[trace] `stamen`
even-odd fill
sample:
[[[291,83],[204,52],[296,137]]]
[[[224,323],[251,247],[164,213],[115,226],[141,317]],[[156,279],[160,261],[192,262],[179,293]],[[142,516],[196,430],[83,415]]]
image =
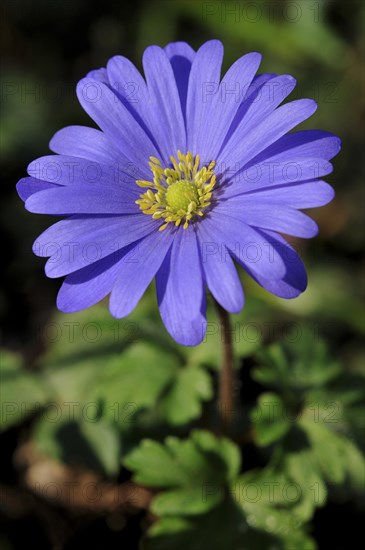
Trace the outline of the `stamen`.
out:
[[[177,227],[183,222],[183,228],[187,229],[196,216],[203,217],[203,210],[211,204],[212,190],[217,182],[214,173],[215,161],[211,161],[209,165],[199,169],[200,163],[200,157],[189,152],[185,155],[179,150],[177,154],[177,160],[174,156],[170,157],[172,167],[163,168],[159,159],[151,156],[149,164],[153,176],[152,181],[140,180],[135,181],[141,187],[148,188],[136,202],[139,206],[143,213],[151,215],[155,219],[160,219],[164,222],[158,230],[163,231],[171,222]]]

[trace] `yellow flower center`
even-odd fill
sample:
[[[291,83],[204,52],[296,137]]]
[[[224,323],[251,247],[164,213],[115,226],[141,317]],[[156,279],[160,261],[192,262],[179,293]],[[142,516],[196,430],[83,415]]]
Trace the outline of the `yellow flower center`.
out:
[[[191,202],[199,203],[199,197],[197,191],[197,187],[195,184],[185,180],[180,180],[173,183],[167,188],[166,195],[166,200],[167,204],[171,209],[176,214],[179,210],[187,211],[189,206]]]
[[[211,204],[212,190],[216,182],[214,172],[215,160],[207,166],[200,167],[200,159],[199,155],[194,156],[189,152],[185,155],[178,151],[177,158],[170,156],[172,167],[163,168],[157,158],[150,157],[150,166],[153,176],[153,181],[136,180],[136,184],[149,190],[140,195],[140,199],[136,201],[143,213],[151,215],[155,219],[160,219],[164,222],[159,229],[164,230],[170,222],[178,226],[182,223],[185,230],[188,226],[189,222],[193,221],[194,217],[203,215],[203,210]]]

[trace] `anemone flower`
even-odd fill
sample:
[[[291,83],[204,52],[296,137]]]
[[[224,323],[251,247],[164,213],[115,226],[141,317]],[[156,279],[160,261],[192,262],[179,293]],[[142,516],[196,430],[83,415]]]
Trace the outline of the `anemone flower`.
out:
[[[203,44],[196,53],[186,42],[171,43],[164,48],[149,46],[143,54],[144,77],[126,57],[114,56],[105,68],[93,71],[78,83],[77,94],[80,104],[100,129],[77,126],[64,127],[51,139],[50,149],[57,154],[41,157],[28,166],[29,176],[18,182],[18,191],[29,212],[65,217],[44,232],[34,243],[34,253],[49,258],[45,270],[48,277],[66,277],[57,296],[57,307],[64,312],[73,312],[91,306],[110,294],[109,306],[112,316],[123,318],[132,311],[154,278],[161,317],[169,333],[181,345],[197,345],[206,331],[206,294],[207,288],[220,306],[231,313],[238,313],[244,305],[244,294],[235,263],[239,264],[265,289],[281,298],[294,298],[306,289],[307,279],[303,262],[281,234],[310,239],[318,233],[317,224],[299,209],[323,206],[333,198],[333,189],[321,179],[332,171],[330,160],[340,149],[340,139],[324,131],[308,130],[288,133],[314,113],[317,105],[312,99],[301,99],[281,104],[294,88],[296,79],[288,75],[264,74],[256,75],[261,57],[259,53],[249,53],[238,59],[221,79],[223,47],[219,41],[213,40]]]

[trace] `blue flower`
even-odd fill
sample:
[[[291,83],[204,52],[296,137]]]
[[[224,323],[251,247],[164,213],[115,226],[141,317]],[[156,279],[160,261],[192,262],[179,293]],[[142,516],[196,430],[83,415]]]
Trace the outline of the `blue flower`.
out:
[[[58,295],[57,305],[64,313],[88,308],[110,294],[110,312],[117,318],[125,317],[133,310],[151,282],[155,277],[160,314],[168,331],[179,344],[196,345],[203,339],[206,327],[206,289],[229,312],[238,313],[244,305],[244,294],[234,262],[240,264],[260,285],[279,297],[294,298],[306,289],[307,279],[302,261],[281,234],[307,238],[316,236],[317,224],[299,209],[317,207],[328,203],[334,196],[332,188],[321,179],[333,170],[329,161],[340,150],[340,139],[326,132],[310,130],[287,133],[316,112],[316,103],[309,99],[300,99],[280,105],[295,87],[295,79],[288,75],[263,74],[256,76],[261,57],[259,53],[250,53],[238,59],[221,79],[223,47],[218,40],[206,42],[196,53],[186,42],[171,43],[163,49],[156,46],[148,47],[143,56],[144,78],[129,60],[120,56],[113,57],[104,69],[93,71],[77,85],[77,95],[82,106],[101,130],[73,125],[57,132],[50,142],[50,149],[57,155],[44,156],[28,165],[29,176],[18,182],[18,191],[28,211],[66,217],[46,230],[34,243],[34,252],[40,256],[50,256],[45,269],[49,277],[66,276]]]

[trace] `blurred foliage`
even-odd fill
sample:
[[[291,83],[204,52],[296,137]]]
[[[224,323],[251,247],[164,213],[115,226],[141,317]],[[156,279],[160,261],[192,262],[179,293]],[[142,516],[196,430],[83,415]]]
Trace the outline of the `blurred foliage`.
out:
[[[31,374],[20,367],[18,357],[6,351],[1,361],[3,389],[2,430],[25,420],[25,413],[32,416],[31,441],[37,452],[73,467],[90,470],[111,480],[116,478],[121,470],[131,472],[133,482],[157,491],[149,508],[155,518],[144,539],[143,548],[155,550],[193,548],[200,550],[205,543],[213,550],[221,550],[223,541],[229,541],[229,548],[267,549],[316,548],[315,541],[308,534],[315,511],[330,499],[336,502],[351,502],[364,509],[365,445],[361,413],[365,400],[365,377],[360,370],[346,370],[340,360],[332,357],[326,344],[310,324],[296,324],[296,332],[268,346],[249,343],[237,327],[245,327],[246,312],[235,316],[241,350],[255,366],[250,370],[251,381],[261,388],[256,397],[248,395],[234,420],[233,441],[216,436],[218,421],[213,389],[222,337],[213,308],[209,308],[209,317],[215,329],[199,347],[181,349],[163,332],[151,291],[127,321],[112,321],[103,303],[82,313],[65,316],[57,314],[42,333],[55,340],[38,359]],[[246,444],[253,445],[262,457],[253,468],[245,465]],[[254,300],[254,310],[265,318],[266,309]],[[237,377],[241,379],[246,366],[236,363]]]
[[[82,0],[9,0],[4,3],[1,39],[3,48],[1,149],[3,258],[3,282],[0,299],[4,346],[0,362],[2,409],[0,431],[5,442],[0,481],[21,485],[15,465],[17,447],[25,440],[41,455],[74,468],[94,472],[109,483],[131,478],[151,489],[153,496],[147,516],[136,528],[146,550],[224,548],[255,550],[348,547],[347,533],[342,534],[345,507],[351,516],[364,509],[364,401],[363,214],[362,133],[363,61],[362,56],[364,4],[356,1],[250,1],[136,0],[127,4],[108,0],[94,5]],[[92,124],[77,103],[74,90],[77,80],[118,53],[128,56],[140,67],[142,50],[151,43],[163,45],[172,40],[186,40],[196,48],[208,38],[221,38],[225,47],[225,69],[242,54],[256,50],[264,54],[260,71],[292,74],[299,83],[290,98],[313,97],[320,105],[314,118],[302,125],[332,131],[341,137],[344,145],[329,179],[336,189],[336,199],[326,207],[310,213],[320,225],[320,234],[312,243],[292,241],[309,269],[308,291],[292,302],[269,295],[242,273],[247,302],[243,312],[232,317],[237,379],[236,396],[238,403],[231,442],[219,437],[215,399],[221,355],[221,333],[214,309],[209,306],[207,340],[195,348],[180,348],[168,337],[157,312],[154,289],[150,289],[130,318],[118,322],[111,318],[105,302],[73,316],[55,312],[55,295],[60,282],[44,278],[43,260],[32,256],[31,243],[52,219],[26,213],[13,188],[31,160],[46,153],[49,139],[60,127],[70,124]],[[10,550],[17,535],[6,530],[0,545]],[[326,527],[318,519],[326,509],[337,512]],[[11,518],[18,526],[19,510]]]

